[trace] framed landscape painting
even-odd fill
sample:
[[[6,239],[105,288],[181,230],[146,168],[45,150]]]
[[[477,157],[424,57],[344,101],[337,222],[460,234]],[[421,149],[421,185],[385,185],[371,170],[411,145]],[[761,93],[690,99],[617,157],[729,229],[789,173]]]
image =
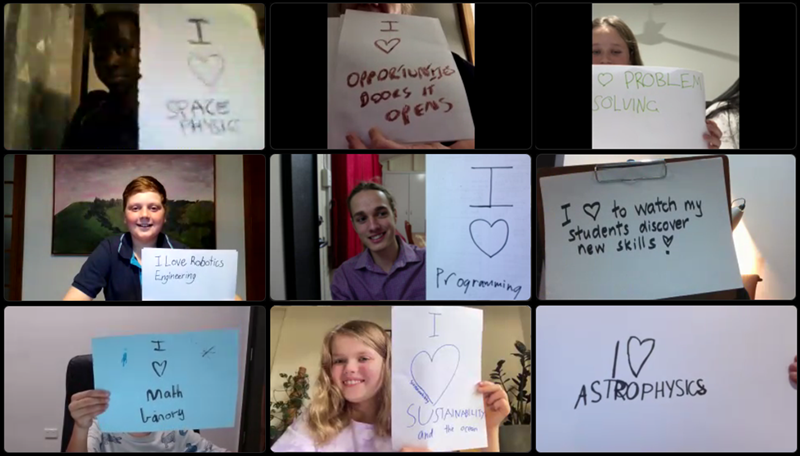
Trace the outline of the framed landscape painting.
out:
[[[118,236],[128,231],[124,221],[123,194],[125,187],[138,176],[152,176],[164,186],[167,196],[166,209],[166,219],[162,232],[193,249],[216,249],[215,196],[215,155],[54,155],[52,255],[90,255],[106,237],[114,235]]]

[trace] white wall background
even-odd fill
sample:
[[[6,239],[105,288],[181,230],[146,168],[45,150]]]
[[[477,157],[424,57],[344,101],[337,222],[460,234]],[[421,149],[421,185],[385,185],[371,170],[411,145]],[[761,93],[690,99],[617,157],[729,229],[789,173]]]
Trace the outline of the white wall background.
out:
[[[353,320],[364,320],[371,321],[386,329],[391,329],[391,306],[309,306],[305,307],[277,306],[270,309],[270,401],[287,400],[279,373],[295,374],[301,366],[306,368],[310,385],[309,394],[311,397],[319,375],[321,347],[325,334],[335,326]],[[504,379],[515,378],[521,371],[519,358],[510,355],[517,352],[513,344],[519,339],[531,350],[531,309],[527,306],[465,306],[483,310],[482,363],[482,379],[488,381],[500,358],[506,360],[502,370]],[[531,393],[532,376],[528,382],[527,393]],[[304,408],[311,402],[306,399]],[[533,412],[530,404],[527,410]]]
[[[239,398],[243,393],[243,387],[250,308],[246,307],[99,307],[9,307],[4,310],[4,448],[7,452],[60,452],[66,390],[66,370],[69,360],[78,355],[91,354],[91,338],[151,333],[193,331],[228,328],[239,328]],[[215,444],[231,451],[237,451],[242,399],[237,399],[235,428],[200,430],[204,437]],[[58,439],[45,439],[45,428],[58,429]]]
[[[706,101],[711,101],[728,89],[739,77],[739,4],[672,4],[654,5],[650,3],[635,4],[592,4],[592,19],[607,16],[616,15],[630,27],[637,39],[645,66],[679,67],[703,72],[705,81]]]
[[[756,300],[793,299],[796,295],[796,160],[793,155],[728,155],[731,191],[731,200],[745,197],[746,205],[743,217],[733,233],[735,247],[741,274],[758,274],[763,281],[758,283],[756,290]],[[700,156],[705,154],[688,155],[564,155],[563,167],[599,163],[611,163],[624,162],[628,159],[640,160]]]
[[[53,155],[29,155],[27,159],[27,177],[25,211],[25,236],[24,240],[22,300],[62,300],[88,256],[51,256],[53,213]],[[242,299],[246,299],[243,187],[243,157],[218,155],[216,159],[216,213],[217,249],[232,249],[238,251],[237,283],[236,292]],[[127,182],[120,183],[120,199]],[[102,289],[95,300],[105,300]],[[152,173],[142,173],[158,177],[155,169]],[[166,193],[169,200],[169,187]]]

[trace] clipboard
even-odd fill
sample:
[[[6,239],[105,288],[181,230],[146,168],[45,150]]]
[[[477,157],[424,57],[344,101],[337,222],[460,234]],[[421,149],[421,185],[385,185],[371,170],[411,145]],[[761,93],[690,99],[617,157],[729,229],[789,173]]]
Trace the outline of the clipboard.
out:
[[[577,173],[593,172],[595,178],[599,185],[608,182],[617,182],[622,181],[637,185],[648,180],[665,178],[668,174],[670,164],[679,162],[722,158],[727,200],[730,205],[731,199],[729,169],[729,163],[727,155],[710,155],[706,156],[651,160],[647,161],[581,165],[564,167],[538,168],[536,177],[537,229],[538,233],[537,237],[538,247],[543,259],[546,260],[544,253],[545,237],[543,205],[541,186],[541,177],[555,176]],[[659,300],[721,300],[750,299],[743,283],[742,288],[705,293],[664,298]],[[726,207],[727,211],[731,225],[732,223],[730,207]]]

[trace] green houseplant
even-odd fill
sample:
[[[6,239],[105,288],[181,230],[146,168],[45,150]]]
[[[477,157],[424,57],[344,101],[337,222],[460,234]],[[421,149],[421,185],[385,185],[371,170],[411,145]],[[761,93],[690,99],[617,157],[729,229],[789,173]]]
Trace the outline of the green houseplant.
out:
[[[270,448],[299,415],[303,403],[303,399],[311,399],[307,393],[309,388],[308,375],[304,367],[300,367],[296,375],[292,377],[280,372],[279,376],[286,379],[283,384],[284,392],[288,397],[288,401],[281,401],[271,402],[270,417]],[[272,422],[273,419],[278,420],[277,426],[273,426]],[[273,389],[273,398],[275,393],[279,389]]]
[[[515,341],[515,347],[518,353],[511,353],[512,356],[518,357],[521,365],[520,373],[514,378],[505,378],[502,369],[505,360],[501,359],[489,377],[497,383],[501,385],[508,395],[511,411],[506,420],[500,428],[500,452],[529,452],[531,448],[531,438],[530,429],[531,415],[528,410],[531,399],[530,394],[525,391],[531,373],[530,368],[531,352],[521,341]],[[513,382],[513,385],[506,385],[507,382]]]

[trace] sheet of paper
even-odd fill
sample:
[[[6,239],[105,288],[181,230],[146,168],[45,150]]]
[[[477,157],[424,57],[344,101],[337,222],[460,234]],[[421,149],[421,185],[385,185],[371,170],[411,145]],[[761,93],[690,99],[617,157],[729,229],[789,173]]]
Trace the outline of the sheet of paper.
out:
[[[451,451],[487,447],[487,439],[483,399],[476,389],[481,379],[481,365],[483,318],[483,310],[463,307],[415,306],[413,307],[392,307],[392,446],[396,451],[406,446],[427,448],[433,451]]]
[[[94,388],[110,391],[111,395],[108,409],[97,418],[102,432],[141,432],[234,427],[238,387],[238,329],[215,330],[96,338],[92,338]]]
[[[370,144],[368,130],[377,126],[387,138],[402,143],[422,143],[474,139],[474,126],[465,90],[439,20],[435,18],[347,10],[343,17],[337,48],[329,45],[329,52],[336,52],[334,60],[336,68],[330,93],[332,109],[329,128],[330,148],[348,149],[346,136],[350,131],[357,133],[365,144]],[[332,33],[332,26],[329,20],[329,40]]]
[[[592,65],[592,137],[594,149],[625,149],[629,148],[644,149],[708,149],[702,135],[707,132],[705,121],[705,89],[704,78],[701,72],[678,68],[613,65]]]
[[[743,286],[733,242],[722,158],[668,163],[666,178],[624,182],[597,183],[593,172],[543,177],[541,183],[545,230],[546,299],[657,299],[733,289]]]
[[[142,253],[142,300],[235,300],[238,262],[238,252],[233,250],[169,249],[143,248]]]
[[[564,306],[537,306],[536,315],[536,447],[540,453],[687,453],[745,453],[794,452],[797,448],[797,389],[789,379],[789,367],[797,353],[797,308],[792,306]]]
[[[528,300],[531,295],[531,161],[528,155],[447,155],[427,154],[426,159],[426,203],[427,239],[426,298],[437,300]]]
[[[255,12],[249,6],[232,4],[218,5],[194,4],[190,5],[142,4],[140,8],[141,78],[139,82],[139,149],[263,149],[265,106],[264,50],[258,34]]]

